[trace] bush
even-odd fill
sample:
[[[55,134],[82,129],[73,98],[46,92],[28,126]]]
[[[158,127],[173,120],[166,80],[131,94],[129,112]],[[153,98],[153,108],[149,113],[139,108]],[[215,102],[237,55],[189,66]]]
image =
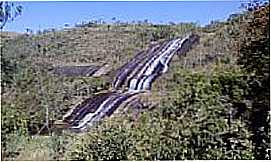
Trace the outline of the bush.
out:
[[[13,106],[7,107],[9,106],[1,106],[1,152],[2,158],[12,158],[16,157],[19,153],[19,150],[17,150],[15,145],[11,145],[11,142],[15,142],[22,141],[19,139],[27,134],[27,122],[28,124],[29,120],[27,117],[17,110]]]
[[[250,4],[248,8],[248,13],[247,17],[243,23],[244,39],[240,46],[240,54],[238,60],[238,62],[250,77],[247,80],[248,85],[250,90],[248,96],[252,101],[252,110],[250,118],[250,128],[253,134],[252,139],[253,145],[255,145],[254,156],[258,159],[270,159],[270,134],[267,132],[270,132],[270,65],[270,7],[269,3],[263,3],[263,4],[255,2]]]
[[[173,37],[175,32],[171,27],[172,26],[166,25],[160,25],[154,29],[156,30],[152,32],[151,35],[151,41],[156,41],[162,39],[168,39]]]
[[[172,160],[176,159],[180,160],[187,159],[253,159],[251,142],[249,139],[250,135],[247,126],[240,116],[234,116],[234,107],[232,102],[243,102],[242,98],[246,90],[243,85],[242,76],[239,71],[218,72],[208,77],[203,73],[192,74],[191,72],[184,73],[180,71],[175,73],[174,86],[174,90],[170,91],[169,97],[165,99],[161,105],[154,111],[142,113],[137,122],[131,122],[131,116],[119,117],[112,118],[88,133],[75,139],[76,142],[66,151],[66,160]],[[184,82],[179,84],[180,78],[183,78]]]

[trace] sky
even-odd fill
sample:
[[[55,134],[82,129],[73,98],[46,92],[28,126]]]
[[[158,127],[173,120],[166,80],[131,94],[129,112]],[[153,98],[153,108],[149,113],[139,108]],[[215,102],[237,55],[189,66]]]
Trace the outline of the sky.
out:
[[[76,23],[80,23],[86,21],[101,19],[111,23],[114,16],[118,20],[126,22],[138,21],[142,21],[146,19],[153,23],[164,23],[173,22],[177,23],[182,22],[193,22],[202,26],[207,24],[214,20],[226,20],[230,14],[240,11],[241,2],[237,0],[235,1],[202,1],[162,2],[108,2],[43,2],[19,2],[23,7],[23,12],[21,16],[17,17],[14,21],[7,24],[4,29],[5,31],[26,32],[26,28],[32,29],[34,31],[52,28],[60,29],[64,27],[64,24],[68,24],[73,27]]]

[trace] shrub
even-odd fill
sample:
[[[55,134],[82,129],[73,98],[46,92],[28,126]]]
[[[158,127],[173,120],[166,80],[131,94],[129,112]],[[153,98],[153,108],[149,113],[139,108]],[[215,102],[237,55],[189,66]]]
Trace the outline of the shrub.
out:
[[[252,141],[255,146],[254,152],[254,156],[258,159],[270,159],[270,134],[267,132],[270,132],[270,65],[270,7],[269,3],[260,3],[256,2],[250,4],[248,8],[248,14],[243,24],[244,39],[240,46],[240,54],[238,60],[238,62],[250,77],[247,80],[250,90],[248,96],[252,101],[252,110],[250,118],[250,128],[253,134]]]
[[[154,111],[142,113],[137,122],[131,122],[131,116],[119,117],[115,117],[110,119],[87,134],[76,138],[74,144],[66,151],[66,159],[71,160],[172,160],[176,159],[180,160],[187,159],[253,159],[251,142],[249,139],[250,135],[247,126],[240,116],[238,117],[232,113],[235,108],[231,102],[241,102],[246,89],[244,87],[240,71],[217,72],[210,76],[206,76],[203,72],[194,74],[190,72],[184,73],[180,71],[175,73],[174,85],[174,89],[169,93],[168,98],[164,99],[161,105],[157,107]],[[183,77],[184,83],[176,83]]]

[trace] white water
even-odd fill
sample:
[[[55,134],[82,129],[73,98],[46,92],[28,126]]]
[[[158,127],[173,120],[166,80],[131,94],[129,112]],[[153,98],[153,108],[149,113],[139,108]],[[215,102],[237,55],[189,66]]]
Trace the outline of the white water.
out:
[[[80,129],[89,122],[91,121],[94,116],[98,114],[104,109],[104,105],[105,105],[113,98],[109,97],[104,101],[103,101],[101,105],[99,107],[95,112],[96,113],[90,113],[84,117],[81,121],[78,126],[71,127],[74,129]]]
[[[177,50],[182,48],[184,41],[188,40],[190,36],[186,36],[185,38],[181,39],[176,39],[169,42],[164,47],[148,60],[146,64],[142,67],[137,75],[132,78],[128,87],[128,94],[123,93],[122,95],[113,93],[109,96],[99,105],[93,105],[99,108],[93,113],[86,114],[79,122],[79,124],[70,128],[75,129],[83,131],[90,127],[95,123],[105,117],[108,111],[114,111],[110,109],[112,109],[118,102],[128,96],[130,92],[136,93],[142,91],[150,89],[152,84],[156,78],[162,74],[168,72],[169,64]],[[64,117],[65,118],[72,115],[81,115],[77,114],[83,109],[85,109],[89,107],[82,107],[77,110],[72,108]],[[115,84],[112,86],[118,85],[123,78],[118,76],[125,73],[130,69],[124,69],[122,73],[118,74],[117,80],[115,80]],[[128,74],[125,79],[130,78]],[[138,67],[142,65],[139,62]],[[127,100],[125,99],[121,104]],[[136,60],[131,60],[134,61]],[[134,68],[137,69],[139,68]]]
[[[159,64],[160,62],[163,66],[162,73],[163,73],[167,72],[170,60],[171,60],[175,53],[177,49],[182,47],[183,42],[188,39],[189,39],[189,36],[184,37],[186,38],[181,39],[177,39],[170,43],[172,44],[167,48],[162,49],[160,53],[157,55],[161,55],[158,58],[154,56],[154,57],[147,62],[145,66],[141,69],[139,73],[136,77],[132,79],[130,85],[128,85],[129,89],[129,91],[137,91],[150,89],[151,81],[153,81],[154,74],[153,73],[155,69]],[[139,84],[138,85],[138,86],[135,85]],[[145,77],[140,77],[143,76]],[[147,80],[146,78],[147,76]]]

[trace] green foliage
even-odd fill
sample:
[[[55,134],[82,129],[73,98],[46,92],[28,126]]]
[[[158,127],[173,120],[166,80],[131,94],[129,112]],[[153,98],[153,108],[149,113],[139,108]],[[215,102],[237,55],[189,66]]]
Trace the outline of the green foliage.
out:
[[[262,76],[268,76],[269,74],[270,59],[269,55],[270,45],[269,38],[270,40],[270,33],[269,29],[270,29],[269,19],[270,13],[270,8],[268,4],[267,6],[261,7],[259,9],[252,11],[246,20],[245,25],[243,26],[246,36],[240,48],[240,53],[239,64],[243,65],[244,68],[250,73],[255,73],[255,75]]]
[[[3,78],[1,83],[1,88],[9,86],[13,81],[13,74],[15,73],[17,66],[16,68],[16,63],[13,62],[6,58],[6,57],[3,50],[5,43],[6,39],[5,41],[2,30],[8,21],[13,21],[15,17],[19,16],[22,12],[22,6],[20,5],[15,5],[14,2],[6,2],[0,1],[0,31],[1,29],[0,37],[1,41],[0,42],[0,46],[1,64],[1,78]]]
[[[8,138],[5,140],[9,142],[7,142],[5,148],[1,150],[2,152],[2,160],[11,160],[20,161],[25,160],[23,161],[30,160],[34,161],[55,160],[63,160],[63,154],[66,147],[69,147],[69,143],[72,143],[72,137],[67,134],[62,136],[53,135],[49,136],[33,136],[31,137],[29,136],[16,133],[12,133],[14,134],[9,134]]]
[[[156,41],[160,39],[167,39],[172,38],[172,37],[174,33],[174,32],[171,27],[170,25],[159,25],[154,32],[151,33],[151,35],[152,39],[150,40]]]
[[[26,116],[22,115],[22,113],[18,112],[15,108],[11,106],[11,107],[2,106],[1,109],[2,114],[1,123],[1,131],[2,135],[8,134],[9,133],[13,133],[15,132],[24,134],[28,131],[25,129],[28,121]]]
[[[23,149],[23,145],[30,139],[28,137],[19,133],[10,133],[3,138],[3,134],[2,137],[1,146],[1,160],[14,160],[20,153]]]
[[[228,22],[214,22],[205,28],[201,28],[192,23],[164,25],[136,24],[115,24],[109,27],[102,24],[80,27],[74,29],[54,32],[53,30],[42,34],[30,36],[23,35],[7,41],[3,45],[3,55],[1,65],[2,85],[5,90],[1,94],[2,106],[1,118],[2,126],[2,158],[7,160],[140,160],[207,159],[260,159],[267,156],[266,151],[268,140],[266,134],[268,127],[264,125],[264,132],[260,129],[263,124],[266,124],[265,109],[269,99],[269,69],[268,41],[269,37],[267,28],[269,24],[266,18],[269,13],[269,8],[247,16],[243,14],[233,16]],[[153,110],[141,113],[136,122],[132,115],[112,117],[86,134],[78,135],[72,133],[55,136],[52,132],[50,125],[52,121],[59,119],[70,109],[86,98],[90,97],[96,93],[109,88],[110,82],[104,78],[87,78],[59,77],[51,75],[49,70],[52,65],[75,63],[93,63],[97,64],[112,63],[113,70],[131,58],[135,51],[147,47],[150,41],[159,41],[173,37],[179,36],[189,31],[198,30],[202,38],[199,46],[192,50],[184,60],[184,62],[174,59],[168,77],[164,78],[166,84],[161,82],[163,89],[155,87],[164,96],[155,100],[160,104]],[[238,62],[245,71],[240,70],[235,64],[235,53],[241,52]],[[237,45],[239,40],[243,41],[241,51]],[[185,66],[191,65],[189,70],[182,70],[183,64]],[[47,123],[49,121],[49,130],[43,131]],[[32,139],[29,135],[37,135]],[[44,137],[39,134],[50,135]],[[250,33],[246,29],[254,31]]]
[[[249,4],[248,9],[248,15],[243,24],[243,31],[245,36],[243,41],[240,47],[240,55],[237,61],[248,74],[250,76],[247,80],[250,90],[248,96],[252,101],[252,106],[253,108],[250,119],[250,128],[253,134],[252,139],[253,143],[255,146],[254,152],[254,156],[258,159],[270,159],[270,134],[267,132],[270,132],[270,18],[270,7],[269,3],[262,3],[257,1]]]
[[[14,80],[14,75],[16,72],[17,68],[16,63],[15,63],[10,60],[2,56],[1,59],[1,74],[2,82],[1,86],[2,88],[6,88],[10,86],[10,84],[11,86]]]
[[[142,113],[140,117],[137,121],[131,121],[131,116],[113,118],[99,126],[88,134],[78,137],[72,147],[66,151],[67,160],[146,160],[201,159],[253,159],[252,151],[252,146],[249,140],[250,135],[245,123],[238,117],[234,116],[233,111],[235,108],[231,102],[242,102],[242,97],[246,90],[243,85],[242,76],[238,70],[236,71],[229,71],[223,72],[219,71],[208,77],[203,73],[199,73],[193,74],[188,71],[182,71],[176,72],[174,77],[172,87],[167,87],[172,90],[169,92],[168,97],[163,100],[162,104],[153,111]],[[178,82],[183,79],[182,83]]]
[[[175,37],[180,36],[189,31],[194,30],[197,28],[197,25],[192,23],[183,23],[185,24],[180,24],[174,25],[176,24],[166,25],[153,25],[154,29],[154,30],[151,31],[150,35],[151,41],[156,41],[164,39],[170,39]]]
[[[84,97],[84,98],[92,96],[93,94],[108,88],[109,87],[109,83],[101,78],[68,78],[62,77],[58,78],[50,74],[47,69],[48,69],[47,65],[41,65],[37,66],[30,63],[26,61],[22,61],[21,64],[22,64],[20,68],[14,76],[14,82],[12,86],[16,91],[7,96],[5,95],[1,97],[7,101],[2,103],[2,106],[11,107],[15,113],[17,112],[19,116],[27,118],[27,124],[22,128],[27,128],[30,134],[38,133],[47,121],[45,120],[53,121],[61,118],[69,108],[75,104],[76,97]],[[12,122],[8,122],[7,125],[3,125],[2,128],[5,129],[14,126],[8,124]],[[9,118],[9,114],[2,114],[5,118],[3,119]],[[46,117],[47,110],[49,110],[48,119]]]
[[[25,136],[27,133],[27,124],[30,120],[25,115],[18,111],[14,105],[9,106],[11,107],[6,106],[2,106],[4,105],[2,102],[1,111],[1,147],[2,145],[1,153],[2,157],[7,158],[17,157],[19,151],[13,147],[17,147],[18,143],[18,142],[22,142],[19,137]],[[14,143],[17,141],[17,144]]]

